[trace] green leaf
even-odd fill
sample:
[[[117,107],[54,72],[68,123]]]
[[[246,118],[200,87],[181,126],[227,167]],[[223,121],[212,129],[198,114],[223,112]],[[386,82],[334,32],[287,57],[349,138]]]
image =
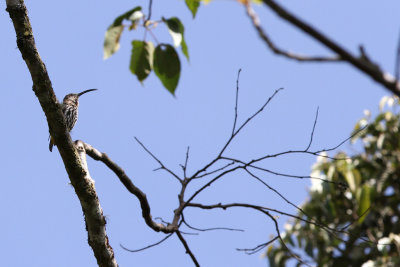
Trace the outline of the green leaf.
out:
[[[154,59],[153,64],[155,73],[161,81],[164,86],[174,95],[177,85],[179,80],[181,67],[179,58],[177,53],[175,49],[171,45],[165,44],[161,44],[156,47],[154,54]]]
[[[200,5],[200,0],[185,0],[186,5],[191,12],[193,17],[194,18],[195,18],[198,8]]]
[[[366,184],[362,187],[358,205],[358,214],[360,217],[358,221],[361,224],[365,219],[369,212],[369,211],[371,204],[371,187],[368,185]]]
[[[162,18],[162,19],[166,24],[168,28],[168,30],[173,40],[174,46],[177,47],[180,45],[183,53],[187,59],[189,61],[189,57],[187,45],[184,38],[184,27],[180,20],[176,17],[173,17],[169,19]]]
[[[154,46],[151,42],[147,42],[135,40],[132,43],[132,51],[130,63],[130,69],[133,74],[135,74],[140,82],[147,78],[150,73],[152,69],[153,56],[154,52]]]
[[[135,24],[142,18],[144,17],[144,15],[141,10],[137,10],[133,12],[127,19],[131,21]]]
[[[106,59],[119,50],[120,46],[119,42],[124,26],[120,25],[118,26],[110,26],[107,30],[105,34],[105,38],[103,46],[103,58]]]
[[[119,41],[124,27],[121,22],[125,19],[132,21],[132,28],[134,28],[137,22],[143,15],[141,11],[141,7],[138,6],[134,8],[117,17],[114,21],[108,28],[105,34],[105,38],[103,46],[103,58],[106,59],[119,50],[120,46]]]
[[[134,8],[117,17],[114,21],[112,25],[113,26],[118,26],[122,25],[122,21],[125,19],[129,20],[131,16],[134,12],[140,11],[142,10],[141,6],[138,6]],[[138,14],[137,12],[136,14]],[[131,21],[133,21],[132,19]]]
[[[313,257],[313,253],[314,255],[313,251],[314,247],[313,249],[313,245],[311,241],[312,240],[307,240],[306,243],[305,251],[308,256]]]

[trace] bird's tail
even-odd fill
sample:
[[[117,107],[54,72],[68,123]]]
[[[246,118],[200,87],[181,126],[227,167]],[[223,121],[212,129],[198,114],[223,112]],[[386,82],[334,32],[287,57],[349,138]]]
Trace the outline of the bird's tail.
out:
[[[51,153],[54,145],[54,142],[52,137],[50,134],[49,138],[50,142],[49,140],[49,149]]]

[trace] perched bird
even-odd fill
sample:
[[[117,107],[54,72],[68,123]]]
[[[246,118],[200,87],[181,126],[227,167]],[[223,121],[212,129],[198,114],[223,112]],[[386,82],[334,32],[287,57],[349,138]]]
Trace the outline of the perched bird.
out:
[[[88,92],[94,91],[98,89],[89,89],[77,94],[72,93],[65,96],[63,100],[62,107],[62,111],[64,115],[64,118],[67,130],[69,132],[72,130],[78,118],[78,110],[79,102],[78,100],[80,96]],[[52,151],[54,144],[55,146],[54,141],[52,137],[50,136],[49,150]]]

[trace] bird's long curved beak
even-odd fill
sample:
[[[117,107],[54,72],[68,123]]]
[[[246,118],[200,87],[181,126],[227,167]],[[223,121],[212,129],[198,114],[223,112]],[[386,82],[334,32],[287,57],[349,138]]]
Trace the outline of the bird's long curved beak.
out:
[[[78,97],[88,92],[94,91],[99,89],[89,89],[87,90],[86,90],[82,92],[77,94],[78,96]]]

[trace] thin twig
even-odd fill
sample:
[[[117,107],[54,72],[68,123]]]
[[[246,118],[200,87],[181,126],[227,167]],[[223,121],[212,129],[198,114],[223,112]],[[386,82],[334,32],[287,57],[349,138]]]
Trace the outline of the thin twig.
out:
[[[262,212],[268,216],[274,222],[277,235],[280,240],[282,244],[286,249],[291,256],[295,258],[298,262],[306,265],[310,267],[312,267],[311,265],[301,259],[301,257],[294,253],[286,244],[282,238],[281,235],[279,228],[278,223],[274,216],[273,216],[267,211],[262,210],[261,212]]]
[[[238,109],[238,102],[239,86],[239,81],[241,69],[238,70],[238,71],[236,83],[236,88],[235,105],[235,113],[233,126],[232,133],[232,137],[234,134],[235,130],[237,121]]]
[[[187,168],[189,157],[189,151],[190,147],[188,146],[187,148],[185,162],[183,168],[184,179],[188,178],[187,177],[186,172],[187,172]]]
[[[275,91],[261,107],[260,109],[259,109],[244,122],[233,135],[233,136],[229,141],[225,147],[224,146],[223,152],[228,145],[229,145],[230,141],[232,141],[233,137],[236,136],[246,125],[260,113],[264,110],[264,109],[270,102],[275,96],[279,91],[283,90],[283,88],[280,88],[276,90]],[[222,153],[221,154],[222,156]]]
[[[352,222],[351,222],[345,226],[340,229],[342,231],[346,230],[347,229],[352,225],[359,221],[359,219],[369,212],[371,208],[371,206],[369,206],[362,214],[357,216],[357,219]]]
[[[257,247],[251,248],[241,249],[237,248],[236,250],[238,251],[242,251],[246,253],[248,255],[252,255],[260,251],[266,247],[271,244],[279,238],[277,235],[276,237],[275,237],[269,241],[256,246]]]
[[[270,173],[277,176],[287,177],[291,178],[304,179],[312,179],[319,180],[326,183],[329,183],[342,186],[345,185],[341,182],[337,182],[326,179],[320,177],[316,177],[307,175],[308,176],[294,175],[286,174],[278,172],[273,171],[268,169],[253,165],[247,165],[250,167],[263,171]]]
[[[284,196],[276,189],[272,187],[246,168],[243,169],[251,176],[260,182],[264,185],[269,189],[274,192],[281,198],[290,205],[305,215],[309,218],[311,218],[304,210],[289,200]]]
[[[240,160],[228,157],[223,157],[220,159],[232,160],[233,163],[239,163],[244,165],[244,167],[250,167],[259,170],[267,172],[277,176],[287,177],[291,178],[304,179],[314,179],[319,180],[324,182],[342,186],[344,186],[342,182],[337,182],[326,179],[320,177],[316,177],[308,175],[294,175],[273,171],[272,170],[257,166],[253,164],[250,164]]]
[[[150,28],[146,27],[145,31],[150,33],[150,34],[158,46],[160,43],[155,35]]]
[[[346,142],[350,140],[355,136],[359,134],[361,132],[365,130],[369,125],[370,124],[366,124],[366,125],[355,132],[350,136],[335,146],[327,149],[322,149],[318,151],[314,152],[316,153],[329,152],[335,150],[341,146]]]
[[[151,19],[152,11],[152,0],[149,0],[148,15],[147,19],[145,20],[149,21]]]
[[[238,169],[244,167],[238,166],[237,166],[233,168],[225,171],[215,177],[211,180],[196,191],[195,192],[192,196],[188,199],[183,207],[184,208],[199,194],[206,188],[210,186],[216,181],[227,174],[233,172]]]
[[[191,178],[193,179],[204,178],[202,177],[208,176],[217,172],[221,171],[234,164],[236,163],[233,161],[221,167],[209,172],[203,173],[204,174]]]
[[[205,228],[201,229],[201,228],[194,227],[188,223],[187,222],[184,218],[183,214],[182,213],[182,218],[183,224],[184,224],[189,228],[193,230],[199,231],[202,232],[210,231],[221,230],[233,231],[244,232],[244,230],[243,229],[239,229],[223,227],[217,227]]]
[[[343,60],[339,56],[331,57],[310,56],[306,56],[297,54],[291,52],[285,51],[277,47],[274,43],[269,37],[261,25],[260,21],[257,15],[251,6],[250,2],[245,5],[246,12],[252,23],[254,27],[257,31],[260,37],[268,46],[275,54],[283,56],[287,58],[296,60],[300,62],[337,62]]]
[[[308,151],[311,146],[313,139],[315,129],[318,118],[319,108],[318,106],[317,109],[314,122],[311,134],[309,143],[306,149],[304,150],[307,151]]]
[[[182,182],[181,178],[168,168],[148,149],[137,137],[134,137],[135,139],[140,145],[154,160],[158,162],[162,169],[166,170],[169,173],[181,183],[183,183]]]
[[[364,60],[361,56],[359,57],[354,56],[348,51],[341,46],[313,27],[297,17],[284,8],[275,1],[271,0],[262,0],[265,5],[266,5],[279,16],[283,19],[299,29],[309,36],[313,38],[335,53],[343,60],[348,62],[368,76],[385,87],[394,94],[400,97],[400,82],[391,75],[381,71],[379,67],[373,62]]]
[[[193,262],[195,266],[200,267],[200,265],[197,260],[195,256],[191,250],[190,249],[186,241],[183,237],[181,233],[178,231],[176,231],[176,233],[179,239],[183,245],[185,249],[187,254],[189,254],[189,255]]]
[[[304,153],[306,154],[318,156],[334,160],[344,160],[349,159],[348,157],[342,158],[336,158],[330,157],[326,155],[320,154],[324,152],[329,152],[334,150],[338,148],[343,145],[343,144],[357,135],[362,131],[363,131],[369,126],[368,124],[366,125],[355,132],[350,136],[342,141],[338,144],[330,148],[318,150],[316,151],[294,150],[290,150],[273,154],[268,155],[255,159],[252,160],[248,163],[249,165],[257,162],[265,160],[265,159],[278,157],[284,155],[291,154]],[[230,158],[221,157],[221,159],[228,159]]]
[[[162,243],[167,240],[170,236],[172,236],[173,233],[168,234],[166,237],[165,237],[159,241],[155,243],[149,245],[145,247],[138,249],[129,249],[125,247],[121,244],[120,243],[121,248],[122,248],[127,251],[132,252],[139,252],[150,248],[158,245]]]
[[[255,209],[256,210],[264,210],[277,213],[281,215],[289,217],[305,223],[314,225],[320,228],[325,231],[330,235],[342,242],[347,242],[337,234],[345,234],[347,236],[354,237],[356,236],[345,230],[340,229],[336,229],[324,224],[317,221],[311,218],[310,219],[304,218],[300,216],[291,214],[283,211],[266,207],[244,203],[237,203],[221,204],[221,203],[210,205],[205,205],[197,203],[188,203],[187,206],[189,207],[193,207],[207,210],[216,209],[221,209],[225,210],[229,208],[238,207]],[[377,245],[378,243],[366,239],[361,236],[357,236],[357,239],[361,239],[361,240],[371,244],[372,245]]]
[[[283,88],[280,88],[276,90],[261,107],[260,109],[259,109],[244,122],[230,137],[225,144],[219,153],[216,158],[215,158],[201,169],[194,173],[191,177],[192,178],[197,177],[200,173],[204,172],[211,166],[221,159],[221,157],[229,145],[232,141],[245,126],[253,119],[264,110],[264,109],[270,102],[274,97],[280,90],[283,90]]]
[[[164,224],[166,225],[170,224],[170,223],[164,220],[160,217],[155,217],[154,220],[158,220]]]
[[[397,81],[399,81],[400,77],[400,35],[399,33],[397,48],[396,58],[395,65],[395,76]]]
[[[181,234],[188,235],[199,235],[199,233],[194,233],[186,232],[179,230]]]
[[[274,210],[263,207],[249,204],[237,203],[228,204],[222,205],[223,204],[209,205],[204,205],[195,203],[191,203],[187,206],[202,208],[203,209],[211,209],[218,208],[225,209],[229,208],[236,207],[248,208],[256,210],[266,215],[274,222],[277,235],[283,245],[291,256],[295,258],[301,263],[306,264],[304,265],[311,266],[305,262],[297,255],[293,253],[289,247],[287,247],[285,243],[281,237],[280,232],[276,218],[269,213],[269,211],[273,211]],[[282,214],[282,212],[278,211],[278,213]]]

